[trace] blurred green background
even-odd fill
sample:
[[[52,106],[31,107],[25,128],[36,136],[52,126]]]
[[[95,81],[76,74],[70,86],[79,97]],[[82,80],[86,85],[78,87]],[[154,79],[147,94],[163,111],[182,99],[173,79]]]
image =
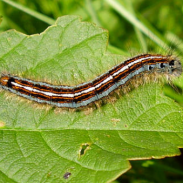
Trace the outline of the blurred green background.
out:
[[[173,54],[178,55],[183,64],[183,0],[155,0],[151,1],[143,0],[65,0],[46,0],[42,1],[32,0],[17,0],[13,1],[7,0],[0,0],[0,15],[1,19],[0,32],[13,29],[29,35],[39,33],[43,31],[57,19],[57,17],[65,15],[79,15],[82,19],[84,21],[92,22],[101,27],[109,31],[109,43],[107,51],[112,53],[125,55],[127,56],[149,52],[169,54],[173,53]],[[161,160],[131,161],[133,168],[114,182],[133,183],[146,183],[150,182],[161,183],[183,183],[183,156],[178,156],[180,157],[168,158]],[[183,78],[181,77],[174,84],[168,85],[170,84],[165,85],[164,90],[165,94],[173,99],[181,105],[183,105],[183,98],[182,94],[183,82]]]

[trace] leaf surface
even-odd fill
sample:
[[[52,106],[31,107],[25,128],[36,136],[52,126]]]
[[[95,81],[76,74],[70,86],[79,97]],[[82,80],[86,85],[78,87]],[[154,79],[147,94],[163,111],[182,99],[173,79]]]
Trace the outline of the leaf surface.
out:
[[[129,160],[152,158],[161,158],[167,156],[172,156],[180,154],[178,147],[183,147],[183,139],[182,110],[178,104],[163,95],[161,86],[153,83],[139,87],[128,94],[122,97],[115,102],[106,104],[97,109],[87,113],[87,109],[79,112],[78,111],[62,110],[44,105],[39,105],[10,93],[2,90],[0,94],[0,175],[2,182],[52,182],[56,183],[65,182],[81,182],[85,183],[106,182],[113,180],[130,168]],[[13,30],[5,32],[0,35],[0,67],[1,73],[9,73],[20,77],[57,84],[68,85],[74,85],[88,81],[96,77],[109,69],[124,60],[122,56],[109,54],[105,53],[108,39],[108,31],[86,22],[81,22],[77,16],[65,16],[58,19],[56,23],[40,34],[28,36]]]

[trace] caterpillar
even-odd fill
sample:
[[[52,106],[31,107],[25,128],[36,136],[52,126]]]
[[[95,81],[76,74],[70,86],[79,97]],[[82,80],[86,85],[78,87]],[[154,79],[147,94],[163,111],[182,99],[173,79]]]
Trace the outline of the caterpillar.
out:
[[[155,72],[156,73],[164,74],[170,76],[179,76],[182,72],[182,67],[179,59],[175,57],[170,55],[164,56],[160,54],[143,54],[131,58],[113,67],[113,68],[91,81],[87,82],[74,86],[68,86],[62,85],[58,86],[49,84],[44,82],[39,82],[14,76],[7,74],[2,74],[0,78],[0,87],[5,90],[7,90],[20,96],[31,100],[40,103],[46,103],[55,106],[63,108],[75,108],[75,109],[86,106],[107,96],[112,92],[120,87],[124,87],[126,83],[127,83],[134,78],[139,75],[146,73],[150,74]]]

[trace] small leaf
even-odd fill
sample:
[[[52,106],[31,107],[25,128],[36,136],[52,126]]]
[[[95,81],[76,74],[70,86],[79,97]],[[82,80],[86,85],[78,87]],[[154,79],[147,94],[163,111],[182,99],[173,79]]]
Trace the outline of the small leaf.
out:
[[[65,182],[108,182],[113,180],[130,168],[129,160],[152,158],[162,158],[166,156],[172,156],[181,154],[178,147],[183,147],[183,124],[182,109],[173,101],[163,95],[161,86],[153,83],[139,87],[128,94],[122,97],[114,103],[109,103],[87,114],[86,111],[75,112],[68,110],[58,110],[57,108],[36,104],[6,91],[0,92],[0,124],[3,124],[0,129],[0,177],[3,182],[52,182],[56,183]],[[85,22],[81,22],[77,16],[65,16],[58,19],[55,24],[50,26],[44,33],[28,36],[12,30],[5,32],[0,35],[0,65],[1,73],[5,72],[14,75],[39,81],[43,81],[55,84],[70,85],[74,85],[88,81],[105,72],[113,66],[123,61],[123,57],[105,53],[108,39],[108,35],[107,31],[92,24]]]

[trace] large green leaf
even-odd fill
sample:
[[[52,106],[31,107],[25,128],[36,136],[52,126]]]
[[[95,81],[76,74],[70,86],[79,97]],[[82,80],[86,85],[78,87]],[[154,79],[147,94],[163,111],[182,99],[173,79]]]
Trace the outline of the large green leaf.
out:
[[[172,156],[180,154],[178,147],[183,147],[183,140],[182,109],[173,101],[162,94],[162,87],[156,84],[152,83],[140,87],[134,90],[114,103],[108,103],[97,109],[90,112],[86,110],[80,112],[67,110],[61,110],[43,105],[39,105],[5,91],[0,92],[0,174],[1,182],[20,182],[24,183],[35,182],[52,182],[56,183],[65,182],[107,182],[113,180],[121,174],[130,168],[129,160],[149,158],[161,158],[167,156]],[[91,23],[81,22],[77,16],[65,16],[57,20],[56,24],[50,27],[40,35],[34,35],[28,36],[12,30],[5,32],[0,35],[0,68],[1,72],[9,73],[23,77],[33,79],[39,81],[44,81],[56,84],[75,85],[93,79],[97,76],[123,60],[122,56],[105,54],[108,35],[107,31],[97,27]]]

